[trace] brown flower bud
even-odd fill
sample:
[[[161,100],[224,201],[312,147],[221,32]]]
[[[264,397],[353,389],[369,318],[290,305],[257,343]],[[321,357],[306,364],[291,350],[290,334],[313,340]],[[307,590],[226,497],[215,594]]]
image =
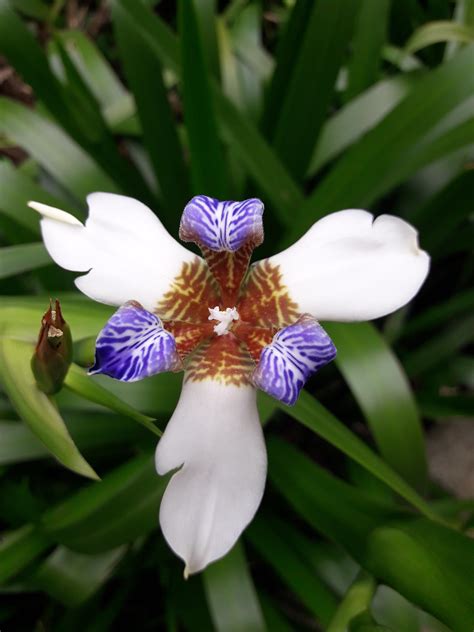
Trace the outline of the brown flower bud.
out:
[[[44,314],[38,340],[34,354],[31,361],[31,367],[39,389],[48,394],[54,394],[60,390],[72,360],[72,339],[70,330],[62,315],[59,301],[55,299],[54,304],[51,299],[48,311]]]

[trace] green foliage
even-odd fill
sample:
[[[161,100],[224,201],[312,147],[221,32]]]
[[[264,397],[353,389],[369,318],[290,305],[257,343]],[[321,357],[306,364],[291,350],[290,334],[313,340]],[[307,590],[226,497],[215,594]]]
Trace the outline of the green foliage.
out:
[[[472,0],[417,2],[413,0],[325,0],[286,2],[183,0],[177,3],[111,0],[109,20],[91,8],[73,21],[62,1],[0,0],[0,53],[31,90],[0,91],[0,501],[0,622],[5,630],[98,631],[119,629],[162,630],[298,630],[419,632],[426,630],[464,632],[474,629],[472,500],[459,500],[430,479],[424,440],[433,425],[454,416],[472,416],[473,359],[467,346],[473,340],[472,239],[474,47]],[[74,289],[71,273],[53,267],[40,240],[38,216],[25,205],[32,198],[84,217],[86,195],[96,189],[134,196],[151,205],[172,233],[177,234],[181,209],[194,192],[235,199],[256,195],[264,199],[266,239],[259,258],[295,241],[319,218],[332,211],[359,206],[404,217],[419,229],[421,244],[432,256],[431,276],[417,299],[382,323],[326,326],[338,349],[336,364],[315,377],[292,409],[262,396],[258,402],[269,448],[269,481],[261,511],[230,555],[184,583],[180,561],[171,554],[158,529],[158,506],[168,479],[157,477],[151,452],[179,397],[179,377],[169,374],[128,385],[86,375],[95,337],[113,310],[84,298]],[[48,397],[36,387],[29,364],[48,297],[57,295],[74,339],[74,360],[60,394]]]

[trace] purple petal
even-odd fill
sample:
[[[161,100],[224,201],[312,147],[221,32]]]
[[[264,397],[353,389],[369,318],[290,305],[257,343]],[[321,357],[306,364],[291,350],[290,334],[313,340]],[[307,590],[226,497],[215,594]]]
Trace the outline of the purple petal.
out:
[[[157,316],[146,310],[137,302],[131,301],[120,307],[110,319],[100,333],[96,341],[95,362],[88,374],[101,373],[125,382],[133,382],[161,372],[179,370],[181,363],[173,335],[164,329],[160,320]]]
[[[260,244],[263,239],[263,224],[262,219],[264,207],[262,202],[255,198],[248,199],[241,202],[231,201],[221,201],[203,195],[193,197],[184,209],[180,226],[180,238],[184,241],[191,241],[201,246],[216,251],[229,251],[234,252],[249,243],[255,246]]]
[[[275,336],[272,342],[263,349],[258,365],[252,376],[253,384],[275,398],[289,405],[295,404],[300,391],[311,375],[323,366],[333,360],[336,354],[336,348],[328,335],[315,319],[308,315],[303,315],[296,323],[280,330]]]

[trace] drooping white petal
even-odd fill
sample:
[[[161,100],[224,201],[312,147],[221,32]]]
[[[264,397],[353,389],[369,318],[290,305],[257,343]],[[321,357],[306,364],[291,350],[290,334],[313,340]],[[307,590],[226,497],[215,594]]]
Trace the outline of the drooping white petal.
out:
[[[156,465],[159,475],[181,467],[173,476],[167,487],[160,507],[160,522],[163,533],[170,547],[186,562],[185,574],[198,572],[229,551],[254,515],[262,499],[266,475],[266,451],[257,411],[255,389],[249,386],[225,385],[211,379],[198,382],[188,380],[184,385],[177,407],[158,445],[156,453]]]
[[[136,300],[151,312],[158,302],[169,289],[171,282],[181,271],[182,264],[193,260],[197,257],[172,238],[158,219],[144,204],[132,198],[108,193],[93,193],[87,197],[89,208],[89,216],[84,226],[77,219],[63,211],[41,204],[33,202],[29,205],[42,214],[41,224],[43,239],[50,256],[64,269],[89,273],[76,279],[76,285],[83,292],[95,300],[112,305],[120,305],[131,299]]]
[[[362,210],[344,210],[327,216],[319,221],[296,243],[284,251],[255,265],[271,264],[278,267],[282,282],[300,312],[306,312],[321,320],[348,321],[368,320],[386,315],[407,303],[419,290],[427,275],[429,267],[429,256],[418,247],[417,232],[410,224],[394,216],[383,215],[374,220],[372,214]]]

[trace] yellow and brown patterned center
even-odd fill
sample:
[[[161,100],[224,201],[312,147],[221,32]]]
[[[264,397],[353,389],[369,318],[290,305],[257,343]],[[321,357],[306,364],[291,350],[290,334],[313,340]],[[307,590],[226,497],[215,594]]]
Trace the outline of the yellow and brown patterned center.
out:
[[[300,314],[282,282],[280,270],[265,260],[255,264],[247,274],[248,266],[253,247],[246,246],[234,253],[203,250],[206,261],[196,257],[191,263],[184,263],[180,273],[174,280],[170,290],[158,305],[155,311],[163,321],[164,327],[174,335],[178,351],[185,365],[187,379],[198,381],[212,379],[225,384],[241,385],[250,383],[250,377],[264,347],[269,344],[278,330],[296,321]],[[215,323],[209,322],[209,309],[218,306],[221,310],[236,307],[240,318],[231,324],[226,335],[217,335],[214,331]]]

